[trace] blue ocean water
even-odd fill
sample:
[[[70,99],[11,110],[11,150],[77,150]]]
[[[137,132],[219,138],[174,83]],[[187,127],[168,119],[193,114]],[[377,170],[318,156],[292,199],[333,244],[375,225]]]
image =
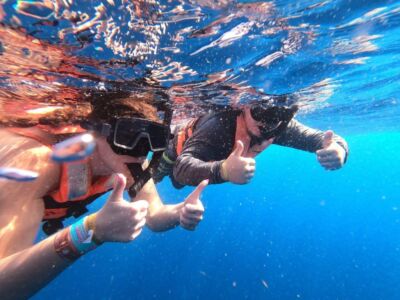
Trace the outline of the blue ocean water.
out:
[[[298,118],[307,125],[325,130],[332,129],[349,141],[350,155],[345,168],[332,172],[324,171],[317,163],[315,155],[273,145],[257,158],[257,171],[252,183],[242,186],[229,184],[208,186],[201,198],[206,207],[205,219],[193,233],[179,228],[163,233],[153,233],[146,229],[137,240],[129,244],[108,244],[86,255],[36,295],[33,299],[310,299],[400,299],[400,197],[400,159],[398,153],[400,139],[398,83],[400,75],[400,1],[339,0],[317,1],[308,0],[263,2],[238,1],[254,5],[245,9],[234,1],[199,1],[162,1],[168,33],[160,37],[158,53],[151,52],[134,68],[93,68],[80,64],[86,72],[110,78],[129,79],[144,76],[149,69],[157,69],[151,75],[168,88],[178,84],[185,86],[195,83],[203,95],[213,95],[217,100],[226,101],[218,92],[218,83],[204,84],[211,74],[220,74],[225,84],[248,84],[261,93],[295,93],[302,107]],[[74,54],[98,59],[123,58],[130,56],[106,48],[105,40],[93,38],[93,42],[84,47],[72,50]],[[58,43],[56,29],[69,27],[67,20],[61,20],[56,27],[40,24],[42,31],[26,14],[17,16],[27,30],[35,36]],[[157,188],[167,204],[181,202],[192,189],[186,188],[177,192],[166,178]],[[77,1],[73,6],[90,15],[100,2],[109,10],[109,17],[124,14],[108,1],[91,1],[91,5]],[[4,1],[5,23],[17,22],[11,18],[16,1]],[[77,85],[75,77],[62,74],[59,81]],[[187,13],[171,13],[171,9],[180,3]],[[195,37],[194,28],[212,32],[206,36]],[[212,27],[211,23],[231,15],[235,17]],[[76,40],[70,35],[63,44],[76,46]],[[104,202],[104,196],[90,208],[96,211]],[[239,25],[243,26],[241,34],[231,32]],[[263,9],[262,4],[272,5],[272,9]],[[176,32],[187,32],[177,38]],[[174,72],[164,74],[170,67]],[[101,53],[95,48],[104,47]],[[248,95],[239,101],[246,102]]]
[[[400,295],[398,280],[400,263],[400,246],[399,177],[400,161],[397,156],[397,147],[400,136],[398,131],[372,134],[346,135],[351,151],[348,163],[341,171],[326,172],[317,163],[314,155],[276,146],[271,147],[257,159],[257,174],[251,183],[244,186],[226,185],[208,187],[203,196],[203,201],[206,207],[205,219],[195,232],[189,232],[179,228],[162,234],[155,234],[147,230],[133,243],[105,245],[84,257],[38,294],[34,299],[287,299],[398,299]],[[160,193],[168,203],[183,199],[190,189],[175,192],[167,181],[158,186]]]

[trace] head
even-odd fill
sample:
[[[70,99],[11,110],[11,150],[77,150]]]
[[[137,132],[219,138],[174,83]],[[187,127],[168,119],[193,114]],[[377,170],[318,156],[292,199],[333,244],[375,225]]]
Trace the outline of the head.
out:
[[[61,96],[52,103],[41,103],[42,109],[31,109],[20,112],[14,109],[18,114],[3,113],[0,119],[3,126],[30,127],[39,125],[43,128],[55,129],[73,125],[78,125],[92,132],[96,139],[97,145],[96,156],[105,163],[101,173],[114,172],[120,172],[123,164],[138,162],[138,157],[145,157],[149,150],[159,151],[166,147],[167,138],[169,131],[169,126],[164,124],[158,109],[161,108],[166,98],[161,99],[159,92],[150,87],[134,92],[126,92],[82,91],[78,93],[73,93],[74,97],[65,97]],[[9,108],[7,112],[13,111]],[[66,138],[72,136],[69,134]],[[61,136],[58,140],[63,139]]]
[[[243,109],[244,117],[248,133],[252,139],[251,143],[252,145],[259,144],[280,134],[287,126],[290,121],[294,116],[298,109],[296,105],[292,105],[291,107],[277,106],[272,106],[261,103],[257,103]]]
[[[107,151],[111,148],[119,157],[110,162],[110,152],[107,158],[108,164],[113,171],[123,173],[127,175],[129,189],[128,190],[130,196],[134,198],[141,189],[152,176],[153,172],[157,168],[163,152],[167,148],[169,137],[172,112],[168,107],[165,97],[158,98],[161,94],[149,93],[149,90],[144,93],[138,93],[132,94],[127,98],[118,98],[116,102],[107,97],[107,105],[102,105],[102,101],[94,101],[95,107],[87,121],[88,129],[94,130],[99,136],[99,152],[103,141],[103,149]],[[145,170],[134,159],[141,156],[146,156],[150,150],[154,152],[151,161]],[[162,109],[163,113],[163,120],[159,120],[157,112],[157,107]],[[107,141],[109,148],[106,147],[104,141]],[[122,163],[116,164],[117,160]],[[114,167],[123,168],[119,170]],[[132,177],[128,175],[134,176],[134,183]]]
[[[149,91],[129,93],[116,93],[112,94],[108,93],[93,95],[91,100],[92,106],[92,110],[87,119],[80,123],[82,127],[91,131],[95,134],[97,141],[99,155],[114,172],[120,172],[120,168],[126,169],[127,165],[140,162],[151,151],[156,153],[160,153],[165,150],[168,142],[169,128],[168,111],[165,107],[165,99],[160,100],[158,95]],[[158,108],[162,109],[164,113],[163,115],[166,120],[161,120]]]
[[[123,95],[117,94],[112,98],[109,94],[105,95],[100,95],[92,99],[93,109],[91,113],[85,121],[81,122],[81,126],[89,130],[93,131],[99,136],[103,136],[107,141],[115,153],[119,154],[139,157],[144,156],[151,150],[155,152],[164,150],[165,146],[166,138],[168,134],[168,127],[163,124],[163,120],[159,118],[158,109],[160,103],[155,103],[159,101],[154,93],[147,91],[146,92]]]

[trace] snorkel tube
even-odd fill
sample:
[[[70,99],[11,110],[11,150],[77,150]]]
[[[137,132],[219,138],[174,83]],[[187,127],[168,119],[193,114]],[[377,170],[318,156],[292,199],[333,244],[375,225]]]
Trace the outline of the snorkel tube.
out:
[[[164,150],[160,151],[153,152],[152,158],[147,168],[143,170],[142,165],[137,163],[129,164],[128,163],[128,167],[134,180],[133,185],[128,189],[128,193],[131,198],[131,202],[135,198],[137,194],[143,187],[152,177],[158,166],[161,160]],[[164,120],[163,124],[168,127],[168,133],[166,137],[166,145],[168,145],[171,133],[170,132],[170,126],[172,119],[172,115],[173,113],[167,101],[164,101],[160,106],[160,110],[164,111]]]

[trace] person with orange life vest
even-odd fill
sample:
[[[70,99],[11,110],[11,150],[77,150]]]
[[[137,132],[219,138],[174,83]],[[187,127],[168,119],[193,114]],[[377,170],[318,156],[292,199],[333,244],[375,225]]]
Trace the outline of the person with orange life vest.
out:
[[[259,103],[245,106],[240,109],[230,109],[205,115],[191,121],[187,124],[176,128],[174,132],[174,138],[170,140],[168,148],[164,153],[158,169],[153,178],[158,183],[166,176],[170,176],[172,183],[177,189],[187,185],[195,185],[208,178],[211,185],[230,181],[236,184],[246,184],[252,179],[255,173],[256,165],[254,157],[263,151],[272,144],[280,145],[316,153],[318,162],[327,170],[335,170],[341,168],[347,160],[348,148],[346,141],[329,130],[325,132],[307,127],[293,118],[298,109],[297,105],[288,105],[282,104],[285,100],[286,96],[272,96],[277,98],[274,106],[269,103]]]
[[[38,177],[29,183],[0,179],[0,293],[2,299],[26,299],[38,291],[81,256],[106,242],[128,242],[134,240],[141,232],[146,223],[153,231],[163,231],[179,226],[192,231],[202,219],[204,208],[199,198],[207,183],[205,179],[183,202],[172,205],[163,205],[150,175],[157,164],[153,163],[167,146],[170,114],[165,107],[165,101],[159,101],[157,96],[150,92],[139,92],[131,93],[94,91],[90,94],[81,93],[82,97],[71,103],[71,99],[53,109],[49,106],[41,115],[37,111],[18,117],[0,113],[0,167],[8,167],[14,170],[29,170],[37,173]],[[68,137],[74,136],[78,133],[90,132],[94,138],[95,146],[92,154],[79,160],[58,162],[51,158],[56,150],[53,145],[61,143]],[[98,212],[90,214],[68,227],[61,229],[63,219],[70,216],[78,216],[85,212],[85,206],[102,194],[113,189],[105,204]],[[38,243],[33,243],[42,220],[49,222],[44,228],[50,233],[55,229],[59,231]],[[141,166],[148,151],[153,151],[153,158],[144,170]],[[164,124],[157,120],[157,109],[163,110],[165,117]],[[123,193],[127,188],[134,202],[125,202]],[[80,151],[86,147],[70,145],[71,151]],[[60,150],[59,157],[69,152],[67,147]]]

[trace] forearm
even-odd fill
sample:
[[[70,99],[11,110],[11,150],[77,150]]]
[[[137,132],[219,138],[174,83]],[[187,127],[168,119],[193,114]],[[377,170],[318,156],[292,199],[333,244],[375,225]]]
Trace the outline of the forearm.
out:
[[[177,160],[175,164],[173,174],[175,180],[181,184],[186,185],[196,186],[203,180],[208,179],[211,184],[220,183],[225,182],[222,178],[220,173],[222,161],[218,161],[206,162],[196,158],[190,156],[186,156],[182,155]]]
[[[54,247],[54,235],[31,247],[0,260],[0,295],[2,295],[2,299],[24,299],[29,298],[45,286],[67,267],[72,263],[66,261],[57,254]]]
[[[323,141],[325,132],[323,131],[311,128],[302,124],[296,120],[292,120],[285,131],[277,137],[275,138],[274,143],[280,145],[314,153],[315,152],[323,147]],[[335,134],[332,140],[336,142],[345,150],[347,158],[348,152],[348,146],[345,140],[340,136]]]
[[[180,211],[184,204],[183,201],[182,203],[170,205],[163,205],[154,212],[150,212],[147,218],[147,222],[146,223],[151,230],[157,232],[167,231],[176,227],[180,224]]]
[[[184,204],[183,202],[178,204],[172,205],[164,205],[158,193],[153,180],[149,180],[146,184],[133,200],[134,201],[141,199],[141,200],[145,200],[149,203],[148,212],[146,219],[146,225],[153,231],[159,232],[162,231],[166,231],[175,227],[179,224],[179,213]]]

